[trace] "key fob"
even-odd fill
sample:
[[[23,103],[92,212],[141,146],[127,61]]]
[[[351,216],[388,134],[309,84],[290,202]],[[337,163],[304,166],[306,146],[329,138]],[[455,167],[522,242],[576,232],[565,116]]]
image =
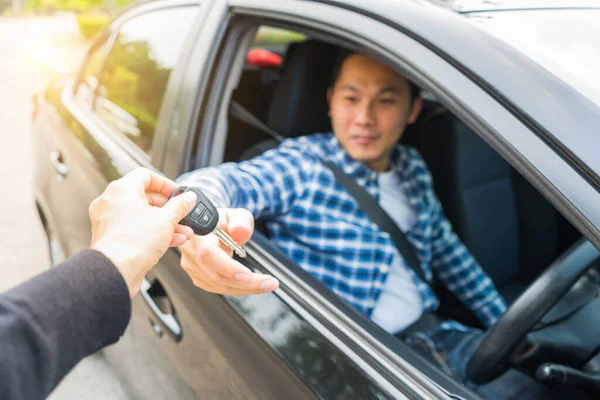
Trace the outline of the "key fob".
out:
[[[218,223],[219,217],[217,209],[201,190],[195,187],[181,186],[172,192],[169,198],[170,199],[185,192],[192,191],[197,195],[197,201],[195,206],[179,223],[183,225],[188,226],[198,235],[203,236],[213,232]]]

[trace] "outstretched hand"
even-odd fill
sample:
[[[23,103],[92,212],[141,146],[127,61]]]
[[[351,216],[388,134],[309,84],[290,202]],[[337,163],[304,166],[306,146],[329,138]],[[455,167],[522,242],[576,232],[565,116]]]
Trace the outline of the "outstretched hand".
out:
[[[253,272],[232,258],[233,250],[224,244],[213,234],[205,236],[195,236],[184,245],[180,247],[182,254],[181,266],[189,275],[195,286],[210,292],[228,295],[242,295],[257,294],[276,290],[279,286],[279,282],[271,276]],[[230,235],[234,241],[241,246],[247,243],[254,231],[254,220],[252,214],[247,209],[237,209],[228,208],[219,210],[219,227]]]
[[[169,195],[178,187],[176,183],[145,168],[139,168],[119,179],[110,183],[104,192],[90,204],[89,211],[92,227],[91,248],[101,252],[111,260],[123,276],[129,288],[131,298],[138,292],[144,275],[157,263],[170,246],[181,246],[194,236],[191,228],[178,224],[195,204],[197,196],[191,191],[168,200]]]

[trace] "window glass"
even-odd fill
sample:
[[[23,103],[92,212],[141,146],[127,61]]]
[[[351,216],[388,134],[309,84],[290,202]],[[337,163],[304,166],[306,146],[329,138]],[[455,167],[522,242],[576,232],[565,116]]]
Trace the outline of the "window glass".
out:
[[[77,87],[76,96],[80,101],[87,105],[92,105],[93,96],[98,84],[98,78],[107,56],[110,40],[106,40],[97,46],[90,54],[87,59],[84,67]]]
[[[195,14],[195,8],[181,7],[145,13],[126,22],[120,29],[103,70],[95,104],[95,109],[99,116],[130,139],[146,153],[150,151],[160,109],[170,74],[175,66],[187,34],[192,24]]]

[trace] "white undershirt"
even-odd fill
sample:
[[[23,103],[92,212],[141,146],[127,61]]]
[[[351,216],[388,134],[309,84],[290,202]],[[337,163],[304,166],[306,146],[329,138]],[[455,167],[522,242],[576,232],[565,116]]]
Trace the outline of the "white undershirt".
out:
[[[402,263],[399,254],[394,259],[389,273],[381,294],[371,316],[372,320],[387,331],[394,334],[408,327],[422,315],[423,309],[422,298],[414,282]],[[408,199],[403,191],[397,174],[393,171],[379,173],[378,179],[380,194],[379,204],[390,216],[403,232],[410,230],[416,222],[417,216]]]

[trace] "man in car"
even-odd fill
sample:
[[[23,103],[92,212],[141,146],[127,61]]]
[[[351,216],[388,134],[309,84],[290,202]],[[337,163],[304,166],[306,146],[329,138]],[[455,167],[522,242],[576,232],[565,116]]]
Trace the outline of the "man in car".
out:
[[[428,281],[433,274],[468,307],[475,313],[484,326],[491,327],[507,308],[491,281],[453,231],[433,190],[432,179],[422,158],[415,149],[397,144],[407,125],[415,122],[422,108],[422,100],[415,86],[392,69],[361,54],[346,53],[336,68],[333,83],[327,94],[333,133],[322,133],[286,140],[278,147],[248,161],[194,171],[179,178],[181,184],[199,186],[218,205],[226,208],[222,216],[222,226],[240,243],[245,243],[253,232],[253,217],[266,219],[269,236],[296,262],[324,283],[333,291],[392,334],[398,334],[419,319],[423,313],[437,310],[439,302],[428,283],[421,281],[405,261],[388,234],[381,231],[361,210],[355,199],[337,183],[333,173],[322,161],[330,161],[352,177],[373,196],[405,233],[415,250]],[[211,236],[195,238],[182,247],[182,265],[197,286],[208,291],[230,295],[244,295],[275,290],[279,283],[270,276],[253,273],[234,260],[224,261],[232,252]],[[409,344],[458,379],[464,381],[464,366],[470,354],[462,353],[457,357],[452,351],[458,346],[462,352],[474,351],[482,333],[451,322],[446,322],[426,334],[411,336]],[[214,251],[219,245],[223,251]]]

